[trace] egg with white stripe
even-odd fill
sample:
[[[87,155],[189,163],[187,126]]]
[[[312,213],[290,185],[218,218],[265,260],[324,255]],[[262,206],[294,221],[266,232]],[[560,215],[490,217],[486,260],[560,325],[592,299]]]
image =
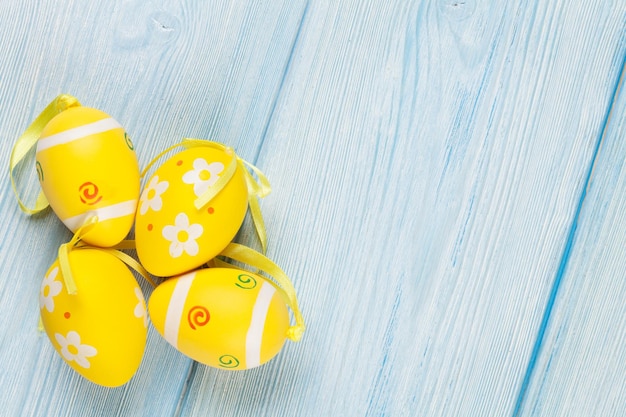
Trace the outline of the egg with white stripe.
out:
[[[268,361],[278,353],[285,342],[289,325],[289,315],[286,302],[281,293],[272,282],[258,275],[232,268],[208,268],[196,270],[168,280],[159,285],[151,295],[148,308],[153,325],[168,342],[182,353],[203,364],[222,369],[239,370],[254,368]]]
[[[50,120],[44,128],[37,142],[36,159],[36,167],[42,189],[51,207],[64,224],[74,233],[86,219],[94,215],[98,217],[98,224],[83,238],[86,242],[97,246],[108,247],[115,245],[125,238],[132,226],[140,190],[139,166],[132,142],[122,126],[107,114],[99,110],[87,107],[77,106],[65,110]]]

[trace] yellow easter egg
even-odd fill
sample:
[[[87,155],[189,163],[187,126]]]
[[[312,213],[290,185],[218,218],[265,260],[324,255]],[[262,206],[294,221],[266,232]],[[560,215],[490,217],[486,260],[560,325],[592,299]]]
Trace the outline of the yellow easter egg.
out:
[[[73,295],[68,293],[58,260],[49,268],[42,283],[39,297],[41,318],[46,332],[55,349],[67,364],[85,378],[99,385],[110,387],[120,386],[130,380],[139,367],[145,347],[147,332],[147,313],[143,295],[132,274],[124,263],[111,254],[95,249],[78,249],[70,252],[68,258],[77,290]]]
[[[289,317],[286,303],[281,294],[270,281],[252,273],[230,268],[209,268],[195,271],[165,281],[154,290],[148,303],[152,324],[168,342],[182,353],[199,362],[216,368],[236,370],[250,369],[268,361],[280,351],[285,341],[289,324]]]
[[[53,118],[44,128],[37,143],[36,158],[36,166],[42,190],[55,213],[73,233],[88,219],[95,214],[100,222],[84,239],[87,243],[103,247],[110,247],[124,239],[132,227],[140,189],[139,167],[133,145],[123,127],[106,113],[96,109],[78,106],[65,110]]]
[[[210,147],[194,147],[175,154],[160,166],[149,180],[141,195],[136,216],[135,235],[137,254],[143,266],[153,275],[164,277],[178,275],[198,267],[216,256],[232,241],[242,224],[247,210],[248,192],[243,170],[239,165],[230,179],[219,193],[204,207],[197,209],[194,205],[195,200],[217,181],[236,156],[223,150]]]

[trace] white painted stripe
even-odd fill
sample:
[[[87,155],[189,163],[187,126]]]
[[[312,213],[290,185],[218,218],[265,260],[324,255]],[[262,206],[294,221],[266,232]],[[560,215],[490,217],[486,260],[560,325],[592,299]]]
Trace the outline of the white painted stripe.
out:
[[[265,323],[271,301],[273,296],[276,291],[272,285],[266,282],[263,282],[256,299],[253,309],[251,322],[246,335],[246,368],[249,369],[261,365],[261,348]]]
[[[164,330],[164,337],[170,344],[176,348],[178,348],[178,335],[182,316],[186,299],[194,278],[195,276],[195,271],[182,276],[178,278],[167,309]]]
[[[135,199],[91,210],[82,214],[67,218],[62,220],[65,225],[73,232],[83,225],[86,220],[94,215],[98,217],[98,221],[103,221],[122,217],[135,214],[137,204],[137,200]]]
[[[60,132],[56,134],[39,139],[37,143],[37,152],[59,145],[64,144],[81,139],[87,136],[105,132],[114,129],[123,127],[113,118],[107,118],[98,121],[73,128]]]

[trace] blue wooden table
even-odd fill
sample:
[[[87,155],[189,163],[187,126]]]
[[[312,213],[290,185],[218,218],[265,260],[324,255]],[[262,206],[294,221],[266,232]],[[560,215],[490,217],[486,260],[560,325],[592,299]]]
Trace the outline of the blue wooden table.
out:
[[[120,1],[76,1],[25,0],[0,3],[0,150],[5,166],[0,197],[0,416],[622,416],[626,414],[626,91],[623,84],[626,55],[626,1],[531,0],[512,2],[434,0]],[[268,255],[292,277],[308,328],[300,343],[288,342],[277,357],[261,367],[241,372],[223,371],[195,363],[175,350],[150,326],[145,354],[138,373],[122,388],[103,388],[82,378],[64,363],[38,325],[38,295],[42,279],[58,250],[72,235],[50,211],[32,217],[20,212],[9,181],[8,162],[13,143],[47,103],[60,93],[74,94],[83,104],[109,113],[131,133],[142,167],[162,150],[188,136],[226,143],[268,175],[274,191],[261,202],[269,237]],[[21,192],[33,199],[39,186],[32,163],[17,170]],[[254,234],[241,232],[237,241],[254,245]],[[151,287],[140,281],[148,299]]]

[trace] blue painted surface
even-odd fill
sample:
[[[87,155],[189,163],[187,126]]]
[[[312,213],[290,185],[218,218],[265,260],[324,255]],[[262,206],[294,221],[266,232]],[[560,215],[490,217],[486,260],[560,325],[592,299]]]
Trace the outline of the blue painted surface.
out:
[[[604,121],[604,128],[598,138],[594,153],[576,210],[566,241],[564,250],[548,300],[533,349],[516,403],[514,411],[514,415],[520,415],[522,405],[525,399],[528,387],[533,375],[541,350],[544,345],[544,337],[549,324],[553,309],[563,280],[566,275],[566,270],[570,260],[576,236],[582,208],[587,196],[587,190],[590,185],[594,171],[598,158],[598,154],[606,137],[609,122],[614,112],[615,104],[623,84],[623,75],[626,68],[626,59],[622,67],[622,71],[616,84],[615,91],[611,99],[611,103]]]
[[[133,379],[121,388],[107,389],[84,380],[65,365],[37,326],[39,285],[59,246],[72,237],[51,212],[31,217],[19,212],[6,171],[2,174],[0,240],[0,380],[3,414],[14,416],[180,416],[231,415],[306,416],[335,415],[400,416],[621,416],[626,414],[625,224],[625,92],[620,87],[626,56],[626,2],[620,1],[567,2],[562,0],[511,2],[497,6],[480,0],[221,2],[112,1],[108,2],[7,1],[0,5],[0,153],[7,163],[15,139],[54,96],[65,91],[114,116],[130,132],[142,165],[183,137],[207,138],[227,144],[267,173],[274,191],[261,202],[269,237],[268,255],[293,278],[308,327],[302,342],[288,344],[272,362],[251,371],[229,373],[194,363],[170,347],[151,326],[142,365]],[[34,197],[38,186],[34,169],[27,164],[16,173],[23,193]],[[237,240],[255,246],[250,223],[246,222]],[[152,288],[140,282],[147,298]]]

